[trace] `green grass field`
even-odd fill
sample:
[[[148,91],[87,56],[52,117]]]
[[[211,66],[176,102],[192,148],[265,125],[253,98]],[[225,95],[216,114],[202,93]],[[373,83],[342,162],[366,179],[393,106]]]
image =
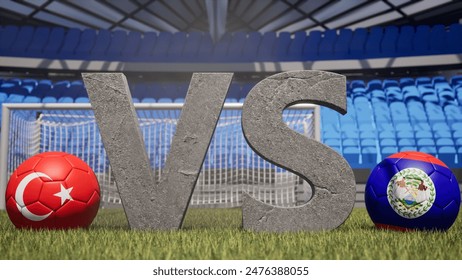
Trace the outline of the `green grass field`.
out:
[[[355,209],[345,224],[333,231],[312,233],[306,232],[275,234],[271,233],[258,233],[241,230],[241,209],[191,209],[188,213],[182,230],[169,232],[141,231],[130,231],[122,209],[112,210],[101,210],[90,229],[86,230],[52,231],[16,230],[4,211],[0,212],[0,259],[176,259],[322,259],[326,260],[339,259],[462,259],[462,245],[460,234],[462,230],[462,222],[460,216],[453,227],[447,232],[396,232],[375,229],[365,209]]]

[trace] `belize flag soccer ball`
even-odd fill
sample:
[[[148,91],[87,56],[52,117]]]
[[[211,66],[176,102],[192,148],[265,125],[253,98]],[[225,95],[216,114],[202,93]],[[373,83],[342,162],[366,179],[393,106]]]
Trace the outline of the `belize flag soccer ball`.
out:
[[[89,226],[98,212],[100,200],[100,191],[97,179],[91,168],[83,161],[77,157],[63,152],[46,152],[31,157],[18,166],[11,176],[6,189],[6,209],[9,217],[13,224],[18,228],[53,229],[85,228]]]
[[[382,228],[398,230],[410,230],[414,229],[425,230],[448,230],[456,219],[459,211],[461,198],[458,182],[449,168],[440,160],[428,154],[420,152],[400,152],[386,158],[374,168],[367,182],[365,192],[365,201],[367,210],[372,220],[378,228]]]

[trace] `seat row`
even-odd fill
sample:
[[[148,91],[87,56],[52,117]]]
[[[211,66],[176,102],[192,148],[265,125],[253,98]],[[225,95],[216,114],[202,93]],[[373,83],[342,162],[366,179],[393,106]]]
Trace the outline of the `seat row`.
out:
[[[375,80],[366,81],[360,80],[349,80],[347,84],[347,103],[348,113],[343,116],[332,110],[322,107],[321,114],[322,141],[346,157],[354,168],[371,168],[381,159],[396,151],[409,150],[419,150],[433,154],[441,158],[451,167],[462,167],[462,103],[459,98],[462,85],[462,76],[455,75],[448,79],[442,76]],[[82,80],[53,82],[48,80],[0,78],[0,103],[42,103],[59,102],[63,103],[76,102],[89,102]],[[130,84],[134,102],[183,102],[187,89],[187,83],[163,82],[140,82]],[[225,102],[243,102],[248,92],[255,84],[249,83],[232,83]],[[403,93],[407,87],[415,87],[416,93],[412,98]],[[439,87],[455,95],[453,99],[446,97],[451,94],[440,95]],[[432,91],[441,99],[435,100],[428,98],[427,92]],[[386,90],[396,90],[393,94]],[[379,95],[378,90],[385,94]],[[442,97],[447,101],[441,102]]]
[[[309,32],[299,31],[292,34],[287,32],[252,32],[248,33],[244,32],[227,33],[217,42],[213,42],[209,33],[195,32],[158,32],[150,32],[142,33],[134,31],[128,32],[120,30],[114,31],[104,30],[51,27],[16,26],[12,25],[0,26],[0,56],[36,57],[40,58],[119,61],[190,62],[241,62],[264,61],[304,61],[338,59],[364,59],[369,58],[462,53],[462,24],[453,24],[449,26],[440,25],[394,26],[334,30],[320,31],[316,30]]]

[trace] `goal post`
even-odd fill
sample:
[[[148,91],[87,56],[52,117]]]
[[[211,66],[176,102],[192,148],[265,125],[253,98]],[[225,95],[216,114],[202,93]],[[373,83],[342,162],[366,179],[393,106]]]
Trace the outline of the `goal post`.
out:
[[[109,207],[121,205],[117,190],[90,103],[3,103],[2,108],[0,147],[0,209],[5,209],[4,193],[10,175],[25,159],[38,153],[49,151],[62,151],[76,155],[86,162],[94,170],[100,184],[102,197],[101,207]],[[241,123],[242,103],[225,103],[208,151],[191,200],[191,205],[201,207],[233,207],[240,206],[241,200],[240,196],[243,191],[248,192],[256,198],[264,202],[280,206],[295,206],[306,202],[311,195],[311,188],[297,176],[265,161],[256,155],[247,144],[242,133]],[[182,103],[134,103],[152,169],[156,174],[156,179],[160,180],[162,171],[183,105]],[[320,106],[309,104],[297,104],[286,109],[283,114],[283,120],[289,127],[306,136],[320,141]]]

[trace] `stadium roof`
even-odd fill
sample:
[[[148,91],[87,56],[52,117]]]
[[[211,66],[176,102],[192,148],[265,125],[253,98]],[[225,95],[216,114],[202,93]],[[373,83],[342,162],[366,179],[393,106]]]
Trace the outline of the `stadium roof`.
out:
[[[45,25],[96,29],[150,31],[200,31],[209,32],[216,38],[225,32],[246,31],[258,31],[262,32],[273,31],[279,32],[286,31],[290,32],[344,28],[353,28],[392,24],[400,25],[407,24],[448,24],[459,22],[462,17],[462,1],[440,0],[423,0],[419,1],[403,0],[384,0],[378,1],[356,0],[331,1],[327,0],[161,0],[72,0],[65,1],[33,0],[18,1],[11,0],[0,0],[0,21],[1,25],[12,24]]]

